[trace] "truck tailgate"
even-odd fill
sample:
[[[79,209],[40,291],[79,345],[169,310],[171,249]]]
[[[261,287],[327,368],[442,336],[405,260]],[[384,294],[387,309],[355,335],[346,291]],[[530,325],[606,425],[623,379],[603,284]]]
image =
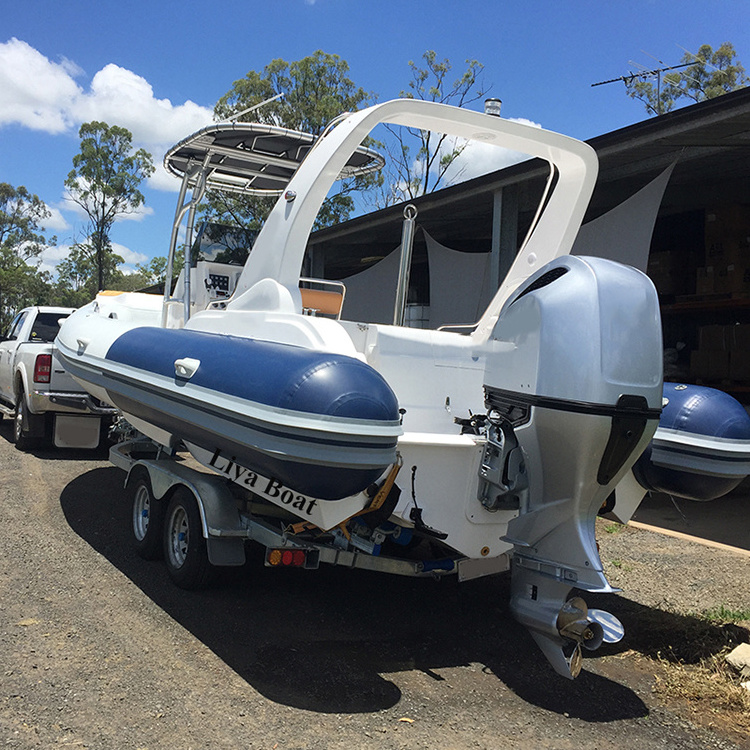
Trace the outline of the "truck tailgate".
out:
[[[55,347],[51,347],[52,359],[52,369],[49,387],[49,391],[54,392],[64,392],[68,393],[79,392],[85,392],[79,383],[65,370],[59,358]]]

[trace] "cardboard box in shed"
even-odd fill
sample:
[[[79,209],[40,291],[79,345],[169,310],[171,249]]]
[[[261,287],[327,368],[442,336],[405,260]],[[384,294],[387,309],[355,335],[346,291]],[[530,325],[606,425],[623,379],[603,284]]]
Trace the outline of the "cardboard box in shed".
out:
[[[694,378],[711,382],[716,381],[720,381],[728,378],[730,369],[730,352],[727,350],[704,350],[698,349],[691,352],[691,373]]]
[[[696,294],[701,295],[709,295],[715,293],[715,279],[714,267],[710,266],[697,269],[696,284]]]

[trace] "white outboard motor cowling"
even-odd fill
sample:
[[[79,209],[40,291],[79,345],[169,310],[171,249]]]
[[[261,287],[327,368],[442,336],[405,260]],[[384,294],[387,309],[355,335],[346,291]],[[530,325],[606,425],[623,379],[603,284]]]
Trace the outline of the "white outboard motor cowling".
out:
[[[520,515],[510,522],[505,540],[514,545],[512,608],[517,619],[526,625],[556,670],[572,678],[580,671],[581,647],[594,648],[602,641],[601,629],[581,598],[576,600],[576,626],[571,626],[568,600],[572,590],[610,592],[595,543],[595,516],[613,488],[648,444],[658,424],[662,394],[662,344],[658,296],[649,278],[636,269],[603,259],[566,256],[554,260],[523,283],[507,301],[492,332],[485,378],[485,397],[491,424],[487,452],[509,457],[494,486],[493,475],[485,476],[482,501],[488,508],[501,507],[509,486],[524,488],[515,497]],[[614,640],[615,618],[602,612],[597,615],[607,621],[603,640]]]

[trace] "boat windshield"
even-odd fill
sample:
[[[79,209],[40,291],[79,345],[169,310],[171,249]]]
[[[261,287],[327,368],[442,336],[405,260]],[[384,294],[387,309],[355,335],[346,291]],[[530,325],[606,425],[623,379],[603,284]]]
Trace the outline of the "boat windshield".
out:
[[[198,261],[206,261],[241,266],[243,267],[257,236],[257,231],[210,222],[203,222],[199,229],[191,250],[191,267],[196,268]]]

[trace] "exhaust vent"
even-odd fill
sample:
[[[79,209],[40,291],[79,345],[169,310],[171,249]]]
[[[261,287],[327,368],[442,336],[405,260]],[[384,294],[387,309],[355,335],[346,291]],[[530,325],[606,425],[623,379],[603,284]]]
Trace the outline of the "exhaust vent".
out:
[[[568,268],[562,266],[558,266],[544,274],[537,279],[521,292],[511,304],[513,304],[527,294],[538,290],[552,283],[568,272]]]

